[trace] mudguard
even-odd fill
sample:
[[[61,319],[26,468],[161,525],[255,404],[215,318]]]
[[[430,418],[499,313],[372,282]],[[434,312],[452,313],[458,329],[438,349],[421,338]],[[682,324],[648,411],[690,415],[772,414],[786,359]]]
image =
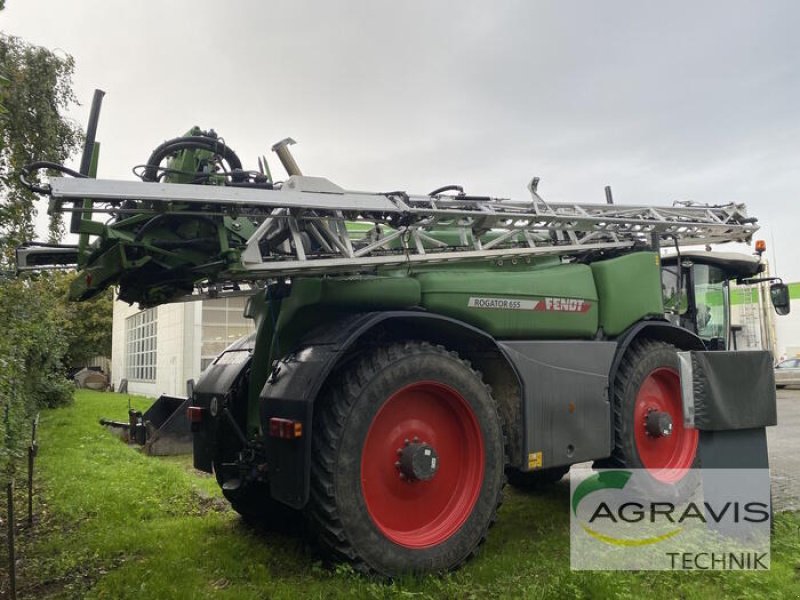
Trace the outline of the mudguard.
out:
[[[203,372],[194,388],[191,403],[208,411],[212,403],[212,399],[216,399],[218,407],[222,405],[244,374],[251,361],[255,335],[254,333],[235,342],[216,358]],[[194,468],[209,473],[213,472],[213,463],[216,446],[218,420],[209,415],[198,428],[193,428],[193,458]]]
[[[310,464],[314,403],[324,383],[336,368],[342,356],[359,340],[381,325],[391,324],[406,332],[418,328],[426,333],[421,339],[448,341],[450,346],[457,349],[463,343],[483,345],[487,348],[497,348],[494,339],[484,332],[454,319],[422,311],[384,311],[351,315],[309,333],[294,351],[276,363],[260,395],[260,418],[262,429],[265,433],[267,462],[269,466],[270,490],[273,498],[293,508],[301,508],[308,500],[310,477]],[[269,436],[269,420],[274,417],[302,422],[302,438],[286,439]]]

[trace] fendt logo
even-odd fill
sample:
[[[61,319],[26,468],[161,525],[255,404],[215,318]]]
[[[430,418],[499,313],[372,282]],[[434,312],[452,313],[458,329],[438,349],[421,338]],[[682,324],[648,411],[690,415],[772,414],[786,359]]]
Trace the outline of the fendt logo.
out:
[[[589,302],[581,299],[549,297],[539,301],[539,306],[534,310],[556,312],[574,312],[583,313],[588,312],[591,306]]]
[[[524,300],[512,298],[488,297],[469,297],[468,307],[482,309],[523,310],[542,312],[557,312],[586,313],[591,309],[591,302],[581,299],[553,297],[548,297],[538,300]]]

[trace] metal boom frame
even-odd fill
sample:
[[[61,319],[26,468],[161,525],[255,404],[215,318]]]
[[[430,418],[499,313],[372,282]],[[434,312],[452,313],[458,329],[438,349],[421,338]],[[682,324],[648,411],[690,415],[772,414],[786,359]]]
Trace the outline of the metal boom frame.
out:
[[[532,189],[532,200],[522,201],[460,195],[410,196],[400,192],[383,194],[347,191],[321,177],[292,176],[277,190],[219,186],[66,178],[52,178],[50,195],[61,211],[72,212],[63,204],[91,199],[93,212],[152,214],[170,212],[200,215],[248,214],[260,223],[242,253],[242,269],[230,274],[232,279],[260,279],[308,273],[331,274],[361,271],[381,266],[554,254],[569,255],[594,250],[622,249],[651,242],[653,238],[673,240],[683,245],[749,241],[758,227],[742,203],[713,206],[676,205],[671,206],[547,203]],[[264,253],[264,240],[281,230],[292,241],[279,253]],[[456,245],[439,240],[432,232],[444,230],[458,231],[460,242]],[[366,238],[355,243],[347,224],[359,223],[368,228]],[[118,209],[124,201],[135,201],[136,209]]]

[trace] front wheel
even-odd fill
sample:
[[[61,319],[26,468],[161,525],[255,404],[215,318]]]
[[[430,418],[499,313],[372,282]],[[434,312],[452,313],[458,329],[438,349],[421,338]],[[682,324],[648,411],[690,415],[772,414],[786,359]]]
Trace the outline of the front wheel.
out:
[[[425,342],[409,342],[376,349],[353,364],[332,384],[316,411],[313,435],[312,489],[307,513],[322,545],[335,559],[348,560],[358,569],[393,576],[408,573],[441,572],[457,567],[475,552],[496,517],[504,481],[504,441],[497,409],[489,391],[475,371],[455,354]]]
[[[687,470],[699,466],[697,451],[699,434],[697,430],[684,426],[677,350],[674,346],[660,341],[644,339],[633,342],[623,357],[613,385],[615,447],[611,458],[598,463],[603,467],[623,467],[645,469],[656,482],[667,484],[677,484],[687,476]]]

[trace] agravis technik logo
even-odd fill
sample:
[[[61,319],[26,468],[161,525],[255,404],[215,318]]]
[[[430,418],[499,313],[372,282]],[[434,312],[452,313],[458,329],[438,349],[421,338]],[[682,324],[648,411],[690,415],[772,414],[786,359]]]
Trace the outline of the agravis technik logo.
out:
[[[571,565],[573,569],[634,570],[756,570],[769,568],[769,525],[770,521],[769,472],[765,469],[688,469],[674,485],[656,481],[647,470],[627,469],[599,470],[573,469],[570,474]]]

